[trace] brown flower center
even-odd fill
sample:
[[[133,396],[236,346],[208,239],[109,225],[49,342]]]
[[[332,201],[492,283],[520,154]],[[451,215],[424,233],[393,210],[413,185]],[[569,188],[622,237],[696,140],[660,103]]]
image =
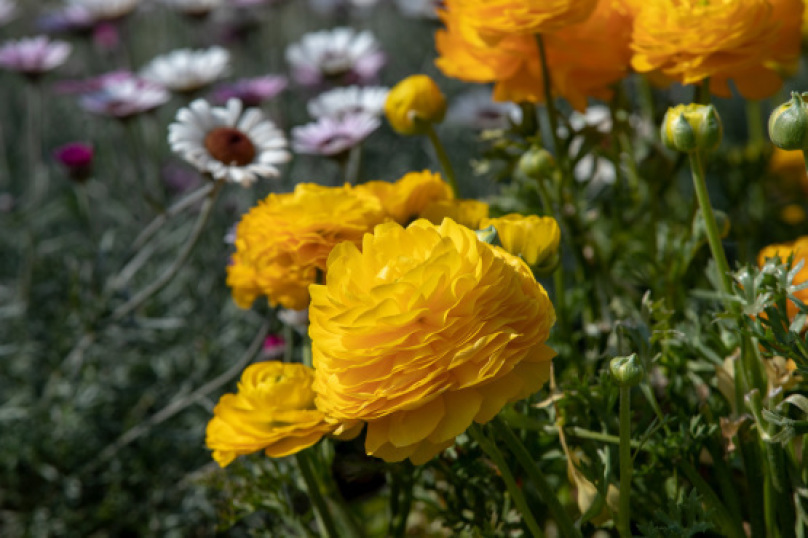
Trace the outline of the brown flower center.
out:
[[[204,140],[204,145],[211,156],[219,161],[229,165],[243,166],[252,162],[256,154],[256,150],[254,145],[250,139],[241,131],[233,128],[225,127],[220,127],[210,131],[206,136]]]

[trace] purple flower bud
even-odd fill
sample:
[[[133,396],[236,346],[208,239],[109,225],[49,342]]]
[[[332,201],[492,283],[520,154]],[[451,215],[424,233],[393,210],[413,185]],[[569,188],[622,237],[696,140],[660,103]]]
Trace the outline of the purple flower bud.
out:
[[[89,178],[92,168],[92,163],[94,155],[94,151],[92,146],[88,144],[79,142],[72,142],[61,146],[54,151],[53,156],[68,172],[70,176],[74,181],[83,182]]]

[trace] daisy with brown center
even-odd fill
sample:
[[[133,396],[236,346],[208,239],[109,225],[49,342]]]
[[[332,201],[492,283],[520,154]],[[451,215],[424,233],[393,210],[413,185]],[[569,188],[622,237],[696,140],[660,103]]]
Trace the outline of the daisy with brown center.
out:
[[[232,98],[225,107],[212,107],[206,100],[198,99],[177,113],[176,121],[170,125],[168,139],[172,150],[203,173],[207,173],[216,179],[249,186],[259,177],[275,177],[280,175],[276,165],[288,161],[291,155],[286,151],[287,140],[281,131],[256,108],[243,109],[241,101]]]

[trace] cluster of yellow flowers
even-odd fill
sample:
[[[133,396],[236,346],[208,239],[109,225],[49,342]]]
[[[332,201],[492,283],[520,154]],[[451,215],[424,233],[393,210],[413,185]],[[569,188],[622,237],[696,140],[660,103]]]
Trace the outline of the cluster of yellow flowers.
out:
[[[437,32],[438,66],[446,75],[472,82],[495,82],[494,98],[498,100],[544,102],[542,65],[536,35],[541,35],[545,46],[547,67],[552,74],[553,91],[579,110],[585,109],[587,97],[606,99],[611,97],[610,85],[622,79],[631,69],[653,75],[654,80],[694,84],[710,78],[712,92],[720,96],[729,96],[728,80],[732,80],[743,97],[758,99],[773,95],[782,84],[782,75],[795,70],[800,49],[803,2],[799,0],[639,0],[498,0],[491,2],[472,0],[447,0],[441,18],[446,28]]]
[[[545,344],[555,320],[554,308],[529,267],[544,270],[558,262],[559,228],[554,218],[511,215],[489,220],[488,205],[476,200],[458,200],[439,174],[427,171],[408,173],[396,182],[372,181],[358,186],[326,187],[302,183],[290,194],[273,194],[245,215],[236,230],[235,251],[227,276],[237,305],[248,308],[257,297],[265,295],[271,304],[300,309],[309,306],[313,367],[269,361],[246,369],[237,394],[223,395],[208,426],[206,443],[222,467],[240,455],[264,449],[268,456],[286,456],[312,445],[325,435],[352,436],[367,425],[366,452],[389,461],[425,462],[446,447],[473,422],[488,422],[504,405],[535,392],[548,380],[553,351]],[[481,240],[475,231],[481,226],[497,229],[504,249]]]

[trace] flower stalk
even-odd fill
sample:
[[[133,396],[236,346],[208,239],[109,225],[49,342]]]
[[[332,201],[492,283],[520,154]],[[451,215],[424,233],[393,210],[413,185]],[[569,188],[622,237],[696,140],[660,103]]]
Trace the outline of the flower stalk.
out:
[[[306,451],[295,453],[295,459],[303,477],[308,493],[313,505],[317,521],[321,531],[321,534],[330,538],[340,538],[336,525],[320,489],[317,481],[314,475],[308,455]]]
[[[457,182],[453,166],[444,147],[437,134],[437,133],[432,124],[427,124],[426,129],[426,133],[433,147],[446,177],[447,181],[454,192],[455,196],[459,195],[458,183]]]
[[[538,525],[532,513],[524,495],[509,468],[506,459],[493,440],[487,437],[480,425],[475,423],[467,430],[471,436],[499,469],[500,475],[504,482],[513,500],[520,512],[529,531],[534,538],[543,538],[544,534]]]

